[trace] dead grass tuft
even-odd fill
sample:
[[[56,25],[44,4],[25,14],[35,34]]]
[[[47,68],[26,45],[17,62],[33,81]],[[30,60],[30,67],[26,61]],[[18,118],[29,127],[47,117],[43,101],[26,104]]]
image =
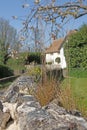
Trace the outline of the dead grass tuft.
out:
[[[72,88],[68,82],[66,86],[64,86],[66,85],[61,83],[59,86],[59,83],[54,79],[49,79],[51,80],[46,80],[42,83],[44,84],[40,83],[39,84],[35,93],[34,94],[34,95],[41,105],[42,106],[44,106],[51,102],[52,100],[56,98],[56,101],[57,99],[59,103],[60,102],[65,109],[69,111],[78,110],[81,112],[84,117],[87,117],[87,112],[84,105],[83,106],[80,102],[81,99],[73,94],[73,92]]]
[[[62,88],[61,86],[60,91],[58,91],[57,95],[59,99],[59,100],[62,104],[65,109],[70,110],[75,110],[77,106],[76,103],[77,102],[75,98],[72,93],[71,87],[70,86],[66,86],[68,87]]]
[[[44,84],[41,83],[39,84],[36,92],[35,91],[35,96],[41,105],[42,106],[46,105],[55,98],[57,91],[56,92],[58,85],[58,83],[53,79],[49,80],[48,80],[43,83]]]

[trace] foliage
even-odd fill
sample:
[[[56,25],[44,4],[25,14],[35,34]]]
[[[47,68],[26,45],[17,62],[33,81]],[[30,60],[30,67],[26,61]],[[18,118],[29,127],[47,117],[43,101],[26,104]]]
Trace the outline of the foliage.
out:
[[[6,88],[11,85],[12,82],[8,81],[10,82],[4,82],[6,81],[0,83],[0,90],[4,88]]]
[[[41,70],[40,66],[30,66],[27,70],[27,74],[31,76],[35,76],[35,81],[38,82],[40,80],[41,76]]]
[[[5,89],[10,86],[13,82],[18,76],[17,77],[13,77],[6,79],[5,79],[1,81],[0,82],[0,89],[4,89],[3,88]]]
[[[39,52],[30,52],[27,58],[27,63],[31,63],[32,62],[39,64],[41,64],[41,53]]]
[[[4,65],[0,65],[0,78],[9,77],[7,76],[12,76],[13,74],[13,70],[8,67],[9,66]]]
[[[18,54],[17,57],[13,58],[9,58],[7,62],[7,65],[14,70],[15,73],[20,73],[21,71],[21,73],[25,71],[26,70],[25,65],[28,53],[29,52],[22,52]]]
[[[19,58],[20,59],[16,59],[10,58],[7,63],[8,66],[12,69],[13,69],[15,74],[17,74],[23,71],[24,70],[25,70],[24,62],[23,59]]]
[[[65,43],[65,52],[68,65],[68,67],[73,68],[81,68],[86,70],[87,68],[87,25],[83,25],[76,33],[71,35],[68,40],[69,41]]]
[[[18,64],[25,65],[27,57],[29,53],[27,52],[21,52],[20,54],[19,52],[18,59]]]
[[[5,45],[5,40],[1,39],[0,40],[0,64],[6,64],[8,59],[10,58],[9,54],[8,53],[8,45]]]
[[[0,39],[0,64],[3,64],[4,62],[4,57],[6,53],[6,51],[4,47],[4,41]]]

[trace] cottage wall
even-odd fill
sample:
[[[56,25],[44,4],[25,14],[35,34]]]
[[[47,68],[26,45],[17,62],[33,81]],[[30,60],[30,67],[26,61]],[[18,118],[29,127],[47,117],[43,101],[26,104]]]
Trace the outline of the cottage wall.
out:
[[[66,63],[64,54],[64,50],[63,47],[61,48],[59,53],[57,52],[51,53],[47,53],[46,56],[46,63],[51,63],[52,65],[56,65],[61,66],[59,67],[63,69],[66,68]],[[60,58],[60,63],[58,63],[54,60],[58,57]]]

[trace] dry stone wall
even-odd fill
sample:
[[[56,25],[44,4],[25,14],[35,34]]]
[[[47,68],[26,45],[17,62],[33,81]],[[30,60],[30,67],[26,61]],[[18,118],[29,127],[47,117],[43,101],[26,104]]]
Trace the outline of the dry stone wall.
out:
[[[0,103],[0,130],[39,130],[87,130],[87,121],[82,117],[81,117],[80,113],[76,111],[72,112],[68,112],[62,107],[58,106],[58,104],[54,101],[50,102],[47,106],[41,107],[39,103],[34,97],[35,96],[30,95],[27,93],[23,93],[24,90],[28,87],[28,88],[34,86],[32,87],[36,87],[36,85],[33,78],[32,77],[22,76],[23,77],[19,77],[8,89],[3,95],[3,97]],[[23,88],[23,91],[19,91],[22,90]],[[25,85],[26,84],[28,85]]]

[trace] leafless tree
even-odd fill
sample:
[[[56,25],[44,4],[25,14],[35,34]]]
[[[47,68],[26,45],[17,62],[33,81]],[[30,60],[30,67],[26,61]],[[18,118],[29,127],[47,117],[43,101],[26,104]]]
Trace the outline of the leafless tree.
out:
[[[8,23],[10,22],[2,18],[0,18],[0,62],[4,62],[2,63],[6,64],[6,62],[8,59],[9,52],[10,52],[12,48],[14,48],[17,42],[17,33],[15,29]]]
[[[62,22],[70,16],[74,17],[76,19],[82,16],[87,14],[87,0],[70,0],[70,2],[67,0],[65,1],[67,2],[62,2],[60,5],[60,1],[56,0],[46,0],[48,1],[42,0],[36,0],[34,1],[35,3],[34,7],[31,8],[30,12],[27,17],[25,21],[24,28],[25,30],[30,28],[27,28],[31,25],[30,24],[33,20],[34,18],[34,21],[36,16],[37,16],[41,18],[46,22],[54,23],[58,24],[58,19],[62,21]]]
[[[48,24],[50,25],[48,30],[50,30],[50,32],[48,31],[50,33],[50,37],[54,35],[55,36],[57,37],[58,33],[58,31],[62,28],[64,24],[68,22],[71,18],[72,16],[75,20],[76,19],[82,16],[87,15],[87,0],[67,0],[63,1],[57,0],[33,0],[30,8],[29,2],[31,3],[30,1],[26,0],[28,2],[21,6],[24,7],[22,8],[28,7],[29,11],[26,18],[24,19],[23,20],[23,27],[20,32],[21,32],[21,34],[25,37],[26,37],[25,39],[29,38],[30,33],[33,27],[34,29],[34,33],[35,31],[35,30],[39,29],[39,26],[35,25],[35,20],[36,22],[38,17],[38,20],[41,19],[43,20],[43,25],[47,25]],[[35,43],[37,42],[37,38],[35,38]],[[16,18],[18,17],[14,16],[15,19],[18,19]],[[45,31],[47,30],[46,28]],[[36,37],[35,33],[34,34]],[[38,34],[38,31],[37,32]],[[47,35],[47,32],[46,33]]]

